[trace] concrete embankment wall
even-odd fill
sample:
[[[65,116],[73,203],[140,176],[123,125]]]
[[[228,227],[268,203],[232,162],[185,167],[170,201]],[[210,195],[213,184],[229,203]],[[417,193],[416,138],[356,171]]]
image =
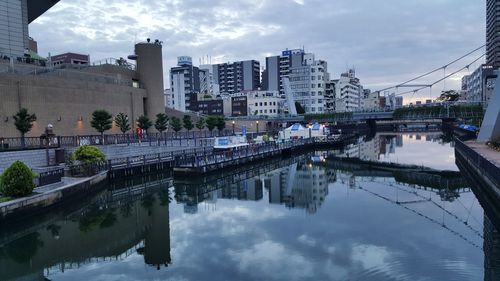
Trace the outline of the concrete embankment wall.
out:
[[[1,173],[14,162],[17,160],[19,160],[23,162],[31,168],[34,169],[46,166],[47,162],[46,155],[46,150],[39,149],[37,150],[15,151],[9,152],[0,152],[0,173]],[[55,162],[55,149],[49,149],[49,155],[51,163]]]
[[[148,143],[144,143],[141,145],[134,144],[129,146],[125,145],[113,145],[97,146],[106,156],[107,159],[112,159],[137,156],[143,155],[163,153],[167,152],[183,150],[187,150],[202,147],[197,144],[195,147],[192,140],[188,146],[185,140],[181,146],[171,146],[159,145],[153,143],[150,147]],[[66,149],[67,156],[77,148],[72,148]]]
[[[29,197],[21,198],[2,203],[0,203],[0,220],[16,219],[32,215],[43,211],[54,206],[59,203],[74,197],[77,196],[84,196],[97,191],[103,187],[100,183],[106,180],[107,176],[107,172],[105,172],[95,176],[78,181],[62,187]]]

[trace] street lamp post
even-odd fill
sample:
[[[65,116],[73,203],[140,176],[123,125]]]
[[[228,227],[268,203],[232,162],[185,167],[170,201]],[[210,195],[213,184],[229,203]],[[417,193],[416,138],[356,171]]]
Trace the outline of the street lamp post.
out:
[[[259,122],[257,119],[256,124],[256,132],[258,136],[259,130]]]
[[[235,122],[233,119],[232,124],[232,134],[235,135]]]

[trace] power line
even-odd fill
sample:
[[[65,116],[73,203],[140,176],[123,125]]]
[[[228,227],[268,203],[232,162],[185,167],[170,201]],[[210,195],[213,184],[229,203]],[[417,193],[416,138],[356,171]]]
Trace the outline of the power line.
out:
[[[438,68],[432,70],[428,72],[411,79],[401,83],[394,86],[389,87],[376,91],[380,93],[387,90],[396,88],[404,86],[406,84],[414,81],[429,75],[440,70],[445,69],[449,66],[459,61],[485,47],[486,45],[487,44],[483,44],[483,45],[477,48],[446,64]],[[467,65],[470,66],[470,65],[471,64]]]
[[[469,68],[471,64],[475,63],[476,62],[486,55],[484,52],[483,54],[474,60],[470,63],[463,67],[447,75],[442,78],[437,80],[434,82],[417,89],[408,91],[401,93],[398,94],[398,96],[410,93],[415,93],[424,89],[431,87],[440,82],[462,71]]]

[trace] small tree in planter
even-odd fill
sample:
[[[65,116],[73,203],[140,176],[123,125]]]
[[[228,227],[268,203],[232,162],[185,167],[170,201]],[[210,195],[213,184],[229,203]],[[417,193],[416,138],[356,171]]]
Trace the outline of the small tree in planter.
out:
[[[184,115],[183,118],[183,126],[189,133],[194,127],[194,125],[192,121],[191,116],[187,115]]]
[[[211,133],[215,128],[217,125],[217,117],[213,116],[209,116],[206,120],[206,126]]]
[[[153,124],[147,116],[143,115],[142,115],[138,118],[137,122],[137,126],[141,129],[147,131]]]
[[[199,118],[197,122],[196,123],[196,128],[200,130],[200,131],[204,129],[205,127],[205,119],[203,118]]]
[[[220,134],[224,129],[226,125],[224,117],[219,116],[217,117],[216,118],[216,126],[219,131]]]
[[[81,165],[82,169],[81,171],[84,176],[90,176],[96,174],[98,171],[97,166],[104,163],[106,161],[106,157],[97,147],[86,145],[84,145],[79,147],[72,153],[71,158],[71,164],[72,172],[75,172],[75,163]]]
[[[97,110],[92,113],[91,127],[92,127],[101,134],[101,137],[104,145],[104,132],[112,128],[112,115],[108,112],[105,110]]]
[[[172,128],[176,133],[180,131],[182,128],[182,124],[180,119],[176,117],[172,117],[170,121],[170,124]]]
[[[131,129],[131,128],[128,117],[127,115],[121,112],[116,115],[115,120],[117,126],[123,134],[124,134]]]
[[[22,108],[12,117],[15,121],[15,125],[17,130],[21,133],[21,144],[22,148],[25,148],[25,134],[29,132],[32,129],[33,125],[33,121],[34,123],[37,119],[37,118],[35,114],[29,114],[27,109],[26,108]]]
[[[30,168],[26,166],[23,162],[19,161],[15,161],[11,166],[4,171],[0,177],[0,190],[5,196],[14,197],[21,197],[29,195],[33,192],[35,185],[33,182],[36,176],[36,174],[32,172]]]
[[[156,116],[155,126],[156,130],[158,130],[160,134],[160,138],[158,141],[160,140],[163,133],[165,131],[168,129],[169,117],[164,113],[158,113]]]

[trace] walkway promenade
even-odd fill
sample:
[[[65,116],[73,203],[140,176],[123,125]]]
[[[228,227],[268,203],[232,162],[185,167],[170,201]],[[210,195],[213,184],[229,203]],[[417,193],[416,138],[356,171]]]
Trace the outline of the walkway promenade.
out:
[[[500,152],[494,150],[489,147],[485,144],[472,141],[469,141],[465,143],[465,144],[482,156],[486,159],[488,160],[496,166],[500,168]]]

